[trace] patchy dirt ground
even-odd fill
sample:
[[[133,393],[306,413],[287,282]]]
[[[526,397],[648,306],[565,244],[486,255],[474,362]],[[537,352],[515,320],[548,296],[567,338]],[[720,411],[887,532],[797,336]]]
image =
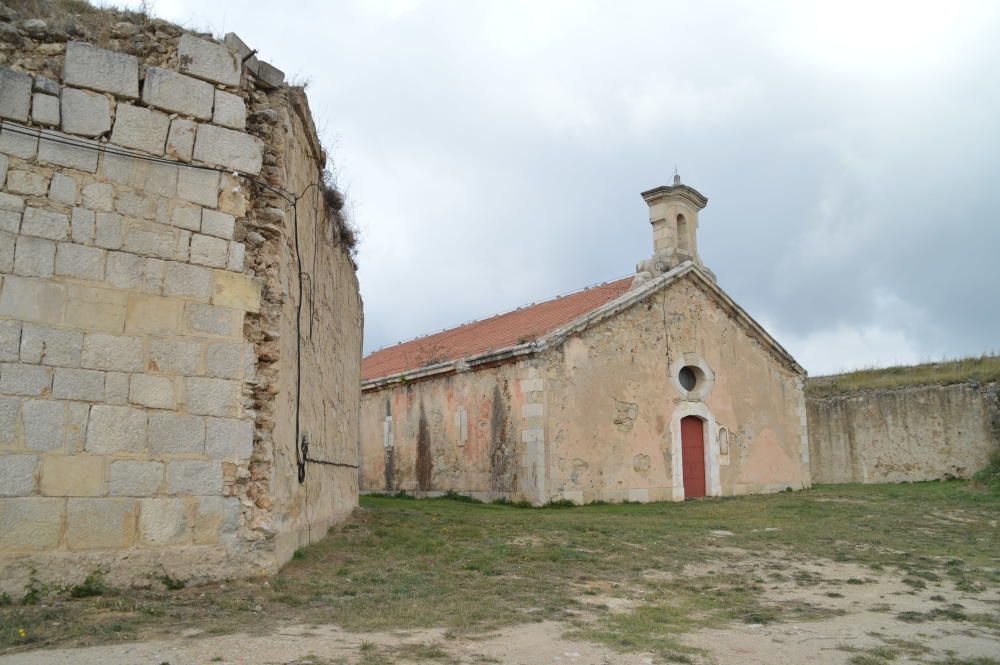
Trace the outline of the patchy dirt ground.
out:
[[[864,566],[826,561],[792,564],[776,559],[759,559],[741,550],[730,550],[731,566],[743,573],[771,575],[763,596],[776,605],[809,606],[829,613],[825,618],[812,621],[771,622],[763,624],[736,622],[722,628],[696,629],[681,637],[682,644],[693,648],[688,662],[709,665],[770,665],[774,663],[808,663],[812,665],[871,664],[898,660],[902,662],[989,664],[1000,655],[1000,593],[969,594],[958,591],[946,580],[916,590],[895,575],[875,575]],[[581,596],[582,606],[572,622],[549,621],[521,624],[476,637],[452,636],[444,629],[360,633],[348,632],[334,625],[288,625],[262,636],[251,632],[207,637],[192,629],[174,639],[80,648],[39,651],[0,656],[0,665],[195,665],[214,662],[232,665],[304,665],[420,663],[539,665],[544,663],[582,665],[646,665],[660,661],[654,653],[618,653],[602,644],[568,638],[581,624],[595,620],[587,608],[600,605],[614,613],[626,614],[641,601],[602,593],[614,591],[610,583],[591,583],[583,588],[599,593]],[[697,577],[722,572],[714,565],[692,564],[682,573]],[[786,572],[774,573],[779,564]]]
[[[942,665],[1000,665],[1000,499],[960,483],[915,486],[837,487],[797,493],[678,505],[628,505],[532,510],[440,500],[366,499],[364,511],[328,539],[301,552],[277,577],[179,589],[104,589],[97,580],[82,599],[79,590],[34,590],[34,595],[0,607],[0,665],[181,665],[211,663],[258,665],[550,664],[637,665],[673,662],[719,665],[936,663]]]

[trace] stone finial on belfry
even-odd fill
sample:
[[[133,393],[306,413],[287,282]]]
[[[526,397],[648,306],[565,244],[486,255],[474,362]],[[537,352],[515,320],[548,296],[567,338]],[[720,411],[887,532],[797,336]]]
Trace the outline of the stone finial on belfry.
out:
[[[666,272],[686,261],[691,261],[714,279],[714,275],[703,264],[698,254],[697,243],[698,213],[707,205],[707,198],[693,188],[683,184],[675,168],[672,185],[659,187],[643,192],[642,196],[649,207],[649,219],[653,227],[654,253],[652,257],[639,263],[637,269],[636,285]]]

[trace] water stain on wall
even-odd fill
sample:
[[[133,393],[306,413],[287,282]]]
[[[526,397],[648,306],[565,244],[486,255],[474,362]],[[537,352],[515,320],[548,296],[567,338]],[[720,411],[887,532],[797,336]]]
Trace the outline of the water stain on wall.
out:
[[[431,454],[430,436],[427,419],[423,403],[421,401],[418,427],[417,446],[416,475],[419,489],[423,491],[429,491],[432,487],[432,478],[433,466]]]
[[[515,448],[509,437],[510,430],[507,405],[509,398],[509,391],[505,380],[502,389],[499,383],[494,387],[492,403],[491,420],[490,461],[490,477],[491,491],[496,493],[513,491],[513,480],[512,471],[515,453]]]

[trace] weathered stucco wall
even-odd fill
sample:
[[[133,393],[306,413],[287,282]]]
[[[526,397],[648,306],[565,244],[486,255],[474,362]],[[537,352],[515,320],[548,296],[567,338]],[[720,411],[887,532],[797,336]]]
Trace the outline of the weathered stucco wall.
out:
[[[800,376],[785,367],[739,326],[712,297],[687,278],[682,280],[604,323],[567,340],[551,357],[546,388],[551,496],[580,502],[680,500],[684,498],[680,465],[679,418],[690,414],[704,419],[709,458],[708,495],[729,495],[809,487],[808,461],[803,459],[804,410]],[[674,378],[680,365],[702,362],[714,375],[714,384],[706,396],[685,396]],[[720,450],[719,433],[724,429],[723,442]]]
[[[530,402],[537,372],[531,360],[421,381],[417,381],[387,389],[367,392],[363,395],[361,420],[362,442],[361,490],[375,492],[395,492],[401,490],[418,495],[451,491],[468,494],[484,500],[503,498],[535,500],[537,496],[531,489],[533,474],[524,474],[518,447],[525,429],[524,405]]]
[[[291,203],[253,180],[296,194],[320,180],[324,160],[301,92],[284,86],[281,72],[251,57],[241,68],[242,42],[230,35],[225,44],[143,16],[92,10],[82,19],[8,24],[0,45],[0,117],[5,120],[0,142],[0,587],[15,593],[34,574],[42,581],[68,585],[99,569],[114,583],[148,584],[163,573],[186,579],[222,578],[277,569],[297,543],[310,541],[357,504],[353,470],[310,470],[305,486],[295,478],[294,400],[295,310],[299,269],[293,253]],[[310,338],[303,343],[304,364],[311,372],[303,401],[302,430],[314,436],[316,457],[341,454],[352,463],[357,423],[361,317],[353,264],[320,196],[304,196],[297,206],[304,258],[302,270],[310,273]]]
[[[461,372],[364,393],[362,400],[362,491],[458,491],[489,499],[501,496],[538,503],[563,499],[577,502],[683,500],[680,460],[680,418],[689,414],[704,418],[709,455],[709,495],[730,495],[810,486],[802,379],[794,368],[784,366],[728,314],[719,302],[690,280],[685,279],[531,359],[470,372]],[[675,379],[679,366],[698,362],[714,373],[714,385],[705,395],[683,394]],[[424,484],[420,482],[422,440],[429,466]],[[468,441],[461,443],[462,409],[468,413]]]
[[[1000,411],[996,384],[967,384],[916,386],[890,390],[875,390],[807,400],[811,465],[814,483],[866,483],[920,481],[954,477],[965,478],[987,465],[990,454],[1000,448]]]

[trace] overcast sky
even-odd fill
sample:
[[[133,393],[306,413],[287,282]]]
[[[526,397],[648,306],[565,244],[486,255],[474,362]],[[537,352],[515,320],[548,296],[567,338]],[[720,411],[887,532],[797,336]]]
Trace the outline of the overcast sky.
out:
[[[651,229],[640,191],[669,182],[676,164],[684,181],[710,198],[701,216],[699,252],[722,286],[812,373],[1000,351],[1000,2],[892,2],[768,3],[410,0],[315,2],[156,0],[155,15],[219,35],[232,30],[295,81],[308,83],[309,100],[362,236],[358,258],[366,318],[366,351],[634,272],[635,263],[652,253]]]

